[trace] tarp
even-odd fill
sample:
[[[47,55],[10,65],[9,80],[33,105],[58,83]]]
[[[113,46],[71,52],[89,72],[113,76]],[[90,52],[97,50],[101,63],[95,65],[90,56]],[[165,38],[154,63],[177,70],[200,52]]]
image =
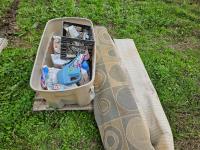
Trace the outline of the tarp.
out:
[[[104,27],[96,27],[95,30],[97,49],[95,87],[96,96],[94,100],[94,111],[95,117],[105,149],[120,150],[134,149],[143,150],[159,149],[174,150],[173,138],[169,124],[161,105],[156,92],[150,80],[142,62],[136,49],[133,43],[131,48],[126,45],[124,45],[125,41],[119,40],[115,40],[119,48],[116,47],[113,41]],[[134,42],[129,40],[127,44],[130,44]],[[127,70],[131,68],[133,70]]]

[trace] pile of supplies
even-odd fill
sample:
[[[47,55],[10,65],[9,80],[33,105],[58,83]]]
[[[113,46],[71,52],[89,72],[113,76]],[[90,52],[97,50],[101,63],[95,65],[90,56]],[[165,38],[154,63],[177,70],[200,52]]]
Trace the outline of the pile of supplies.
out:
[[[67,22],[63,22],[62,35],[52,35],[53,45],[53,52],[51,55],[52,66],[44,65],[41,70],[41,87],[46,90],[63,90],[83,85],[88,83],[91,79],[92,72],[91,67],[92,61],[92,57],[91,57],[94,45],[94,40],[93,40],[91,27],[89,26]]]

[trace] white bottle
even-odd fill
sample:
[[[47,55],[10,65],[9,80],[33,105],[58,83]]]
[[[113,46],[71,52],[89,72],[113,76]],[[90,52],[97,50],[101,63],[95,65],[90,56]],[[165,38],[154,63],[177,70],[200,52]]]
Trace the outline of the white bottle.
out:
[[[82,77],[79,83],[81,85],[85,84],[89,82],[89,77],[87,71],[85,69],[81,68],[81,71]]]

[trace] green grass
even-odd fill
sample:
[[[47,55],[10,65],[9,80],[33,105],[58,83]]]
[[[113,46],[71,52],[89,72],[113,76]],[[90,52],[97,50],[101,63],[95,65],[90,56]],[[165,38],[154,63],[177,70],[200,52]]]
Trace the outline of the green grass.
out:
[[[67,16],[75,16],[86,17],[92,20],[95,25],[103,25],[107,27],[111,35],[115,38],[133,38],[152,81],[158,93],[161,102],[170,123],[174,136],[176,149],[187,149],[198,148],[200,141],[200,110],[200,50],[200,5],[194,1],[166,0],[156,0],[136,1],[128,0],[124,2],[118,0],[114,1],[110,0],[106,1],[96,0],[93,1],[85,0],[76,1],[72,0],[65,1],[51,0],[40,0],[27,2],[26,0],[21,0],[19,5],[17,17],[17,22],[19,29],[15,36],[22,39],[22,41],[32,46],[16,47],[17,44],[10,44],[6,50],[4,50],[0,56],[0,80],[0,89],[1,93],[0,102],[0,149],[94,149],[102,149],[100,136],[92,113],[76,111],[68,112],[43,112],[35,113],[31,112],[34,94],[29,85],[29,80],[40,38],[46,22],[51,18]]]

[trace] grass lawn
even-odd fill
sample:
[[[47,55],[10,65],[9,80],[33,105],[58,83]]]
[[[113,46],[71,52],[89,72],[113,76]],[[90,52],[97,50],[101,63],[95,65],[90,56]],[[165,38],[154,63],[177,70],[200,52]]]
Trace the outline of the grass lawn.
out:
[[[122,2],[121,0],[109,0],[105,1],[99,0],[67,0],[63,1],[55,0],[20,0],[17,11],[15,32],[10,35],[11,42],[5,50],[0,55],[0,141],[0,149],[99,149],[103,149],[99,133],[95,122],[93,113],[77,111],[65,112],[32,112],[32,106],[34,93],[29,86],[29,80],[35,57],[42,32],[47,21],[52,18],[68,16],[75,16],[86,17],[92,20],[95,25],[103,25],[107,27],[111,35],[115,38],[132,38],[135,42],[146,68],[157,91],[173,132],[176,149],[196,149],[200,148],[200,2],[193,0],[151,0],[139,1],[127,0]],[[6,2],[0,9],[0,15],[2,19],[6,8],[8,9],[11,1],[7,0],[0,0],[1,3]]]

